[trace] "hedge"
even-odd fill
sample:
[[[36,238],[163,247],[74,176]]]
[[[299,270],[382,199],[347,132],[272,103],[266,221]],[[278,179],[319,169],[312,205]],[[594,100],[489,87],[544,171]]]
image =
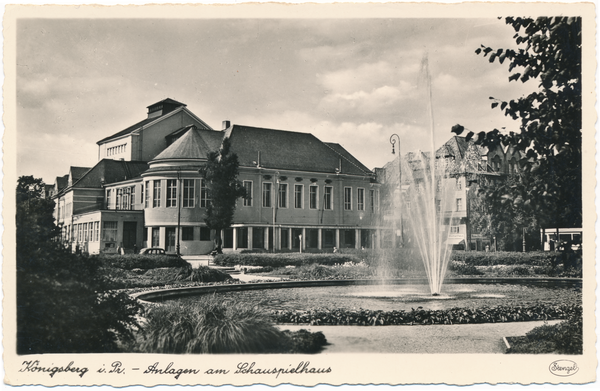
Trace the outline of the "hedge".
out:
[[[312,264],[329,265],[342,264],[350,262],[360,262],[359,258],[351,254],[337,254],[331,253],[327,254],[307,253],[278,253],[274,254],[258,253],[233,253],[229,254],[221,254],[215,257],[214,263],[219,266],[231,266],[240,265],[247,266],[278,267],[307,265]]]
[[[454,261],[463,262],[468,265],[477,266],[512,265],[547,266],[562,264],[564,255],[559,252],[544,252],[540,251],[534,252],[504,252],[454,251],[450,259]]]
[[[181,258],[176,256],[162,255],[151,255],[129,254],[122,255],[104,254],[99,256],[101,263],[106,267],[112,267],[126,270],[139,269],[150,269],[170,267],[185,267],[190,266],[188,262]]]

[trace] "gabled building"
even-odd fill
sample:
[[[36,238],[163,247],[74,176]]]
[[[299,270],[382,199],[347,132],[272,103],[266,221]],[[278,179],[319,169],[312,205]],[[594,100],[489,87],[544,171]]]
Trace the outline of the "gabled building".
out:
[[[211,197],[198,171],[205,163],[210,152],[218,150],[225,138],[229,138],[232,152],[237,154],[240,165],[238,178],[246,188],[248,196],[238,200],[232,227],[224,231],[222,239],[225,251],[239,251],[243,249],[294,251],[371,247],[378,246],[380,236],[377,216],[379,201],[379,187],[374,174],[339,144],[322,142],[311,134],[237,125],[224,120],[222,130],[214,130],[188,110],[185,104],[169,99],[148,106],[148,118],[99,141],[99,163],[58,190],[56,195],[59,225],[63,227],[64,241],[73,248],[92,253],[115,252],[120,246],[129,251],[145,247],[161,247],[184,255],[205,254],[213,249],[214,234],[204,224],[204,215]]]

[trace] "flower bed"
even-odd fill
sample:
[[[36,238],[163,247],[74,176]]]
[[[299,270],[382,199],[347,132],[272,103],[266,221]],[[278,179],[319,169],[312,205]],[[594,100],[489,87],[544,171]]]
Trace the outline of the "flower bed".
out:
[[[454,308],[446,310],[425,310],[420,307],[411,311],[336,310],[313,310],[305,311],[279,310],[273,312],[277,323],[284,324],[333,325],[356,325],[369,326],[392,325],[422,325],[445,324],[469,324],[563,319],[567,319],[570,314],[581,310],[581,306],[572,304],[555,305],[545,304],[538,304],[526,306],[509,306],[483,307],[474,309],[466,308]]]

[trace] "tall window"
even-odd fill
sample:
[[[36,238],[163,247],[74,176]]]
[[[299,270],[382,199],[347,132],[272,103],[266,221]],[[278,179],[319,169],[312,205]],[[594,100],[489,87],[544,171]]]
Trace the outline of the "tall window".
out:
[[[265,182],[263,183],[262,200],[262,206],[265,207],[271,207],[271,190],[272,184],[270,183]]]
[[[365,209],[365,189],[361,188],[358,188],[357,191],[357,210],[362,211],[366,210]]]
[[[173,179],[169,179],[168,181],[167,179],[167,191],[166,202],[167,202],[166,206],[169,207],[176,207],[177,205],[177,181]]]
[[[130,193],[128,209],[130,210],[134,210],[135,208],[135,186],[131,186],[129,189]]]
[[[441,200],[437,199],[436,200],[436,209],[438,213],[441,212]]]
[[[182,206],[185,208],[193,208],[195,205],[195,179],[183,179],[183,202]]]
[[[89,241],[88,228],[88,223],[83,223],[83,239],[81,239],[85,242]]]
[[[103,227],[102,240],[106,242],[115,242],[117,237],[117,223],[116,221],[110,222],[112,221],[106,221],[104,222],[103,223]]]
[[[109,209],[111,208],[111,198],[112,189],[107,189],[106,192],[106,208]]]
[[[310,209],[318,209],[318,186],[314,185],[309,186],[309,205]]]
[[[345,187],[344,190],[344,209],[347,210],[352,210],[352,188],[350,187]]]
[[[251,181],[243,181],[243,185],[245,189],[246,193],[246,196],[244,197],[243,204],[245,206],[252,206],[252,200],[253,196],[252,192],[253,188],[253,182]]]
[[[209,199],[208,189],[206,185],[206,181],[203,179],[201,179],[200,200],[200,207],[205,209],[208,205]]]
[[[332,210],[333,208],[333,188],[331,187],[326,186],[325,188],[324,201],[324,209],[328,210]]]
[[[279,203],[278,207],[283,208],[287,208],[287,191],[288,185],[284,183],[280,183],[282,184],[279,184]]]
[[[122,197],[123,188],[119,188],[117,189],[116,190],[116,204],[115,206],[117,210],[121,209],[122,207],[121,203]]]
[[[149,208],[150,190],[150,183],[151,182],[147,181],[145,183],[146,192],[145,190],[145,205],[144,203],[145,208]]]
[[[370,209],[371,213],[374,213],[375,211],[375,190],[370,190]]]
[[[294,187],[294,204],[295,208],[303,208],[303,185],[296,184]]]
[[[461,211],[462,209],[462,200],[461,198],[457,198],[456,201],[456,211]]]
[[[462,182],[460,177],[457,177],[456,180],[456,190],[462,190]]]
[[[160,228],[156,227],[153,227],[152,230],[152,247],[158,247],[160,244]]]
[[[94,241],[98,242],[99,240],[99,221],[96,221],[94,224]]]
[[[156,208],[161,206],[161,181],[159,180],[154,180],[153,183],[153,207]]]

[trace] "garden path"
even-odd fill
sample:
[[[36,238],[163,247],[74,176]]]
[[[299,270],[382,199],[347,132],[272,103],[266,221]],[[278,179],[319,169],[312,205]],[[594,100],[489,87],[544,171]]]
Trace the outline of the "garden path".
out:
[[[329,343],[321,354],[348,353],[456,353],[504,354],[507,349],[502,337],[515,336],[523,336],[534,328],[543,325],[544,321],[520,322],[460,325],[401,326],[333,326],[279,325],[280,330],[294,330],[305,329],[312,332],[322,331]],[[555,324],[561,321],[548,321],[547,324]]]

